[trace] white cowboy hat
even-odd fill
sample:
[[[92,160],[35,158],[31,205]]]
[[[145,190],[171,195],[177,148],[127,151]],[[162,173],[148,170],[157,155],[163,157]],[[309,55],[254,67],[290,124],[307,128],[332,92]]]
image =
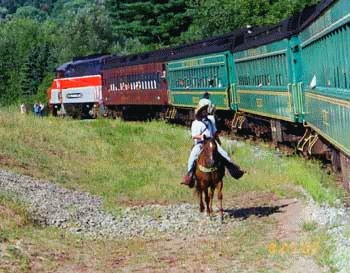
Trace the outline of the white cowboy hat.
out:
[[[210,108],[212,108],[212,104],[210,100],[204,98],[199,101],[198,105],[195,110],[195,115],[197,115],[203,110],[206,108],[212,109]]]

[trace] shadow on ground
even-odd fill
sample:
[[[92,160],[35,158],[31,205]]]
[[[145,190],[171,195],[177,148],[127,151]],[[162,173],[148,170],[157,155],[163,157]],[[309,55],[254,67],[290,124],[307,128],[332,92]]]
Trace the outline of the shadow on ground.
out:
[[[228,214],[229,217],[234,218],[241,218],[243,221],[253,215],[254,216],[261,217],[268,216],[275,213],[284,213],[280,209],[288,206],[288,204],[284,204],[284,205],[275,206],[271,206],[261,207],[263,206],[255,207],[244,208],[234,209],[227,209],[223,211]]]

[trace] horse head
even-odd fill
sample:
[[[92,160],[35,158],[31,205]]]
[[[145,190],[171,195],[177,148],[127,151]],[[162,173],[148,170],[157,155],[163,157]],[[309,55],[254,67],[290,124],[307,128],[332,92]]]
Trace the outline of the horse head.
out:
[[[218,158],[217,144],[216,141],[212,138],[207,138],[204,134],[204,137],[202,149],[202,153],[201,153],[204,159],[205,165],[208,167],[212,167],[217,164]]]

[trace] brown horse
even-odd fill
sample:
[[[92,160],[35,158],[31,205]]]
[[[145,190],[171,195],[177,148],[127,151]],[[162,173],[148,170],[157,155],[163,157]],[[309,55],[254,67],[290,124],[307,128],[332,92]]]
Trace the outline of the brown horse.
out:
[[[203,195],[204,192],[207,213],[210,217],[213,211],[212,206],[213,198],[215,189],[219,190],[218,191],[218,196],[219,208],[221,216],[221,220],[223,221],[223,210],[222,205],[223,193],[222,195],[223,182],[222,180],[225,174],[225,167],[220,161],[221,156],[219,154],[217,150],[217,144],[215,139],[204,139],[204,142],[196,164],[196,167],[194,175],[196,182],[196,190],[198,194],[200,202],[200,211],[204,212]]]

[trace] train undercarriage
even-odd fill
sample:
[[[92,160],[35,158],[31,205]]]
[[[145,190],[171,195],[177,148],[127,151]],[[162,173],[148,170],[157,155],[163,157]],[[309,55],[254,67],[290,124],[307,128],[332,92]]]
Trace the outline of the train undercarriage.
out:
[[[92,118],[96,117],[96,108],[97,108],[94,103],[83,103],[85,104],[77,103],[71,103],[69,104],[59,104],[53,105],[49,108],[51,108],[51,112],[53,116],[69,116],[73,118],[86,118],[84,119]]]
[[[291,123],[284,121],[251,115],[237,112],[231,121],[227,120],[227,124],[231,123],[231,129],[234,134],[247,138],[250,137],[269,140],[272,141],[273,145],[280,148],[287,147],[294,153],[298,153],[307,159],[315,158],[323,162],[325,167],[330,168],[329,172],[333,172],[339,176],[345,189],[349,191],[350,181],[350,157],[338,149],[324,138],[318,133],[306,124],[301,124]]]
[[[149,121],[155,119],[165,119],[167,108],[166,106],[158,105],[119,105],[117,106],[109,106],[105,108],[104,116],[109,117],[115,118],[119,118],[125,120],[130,120]]]

